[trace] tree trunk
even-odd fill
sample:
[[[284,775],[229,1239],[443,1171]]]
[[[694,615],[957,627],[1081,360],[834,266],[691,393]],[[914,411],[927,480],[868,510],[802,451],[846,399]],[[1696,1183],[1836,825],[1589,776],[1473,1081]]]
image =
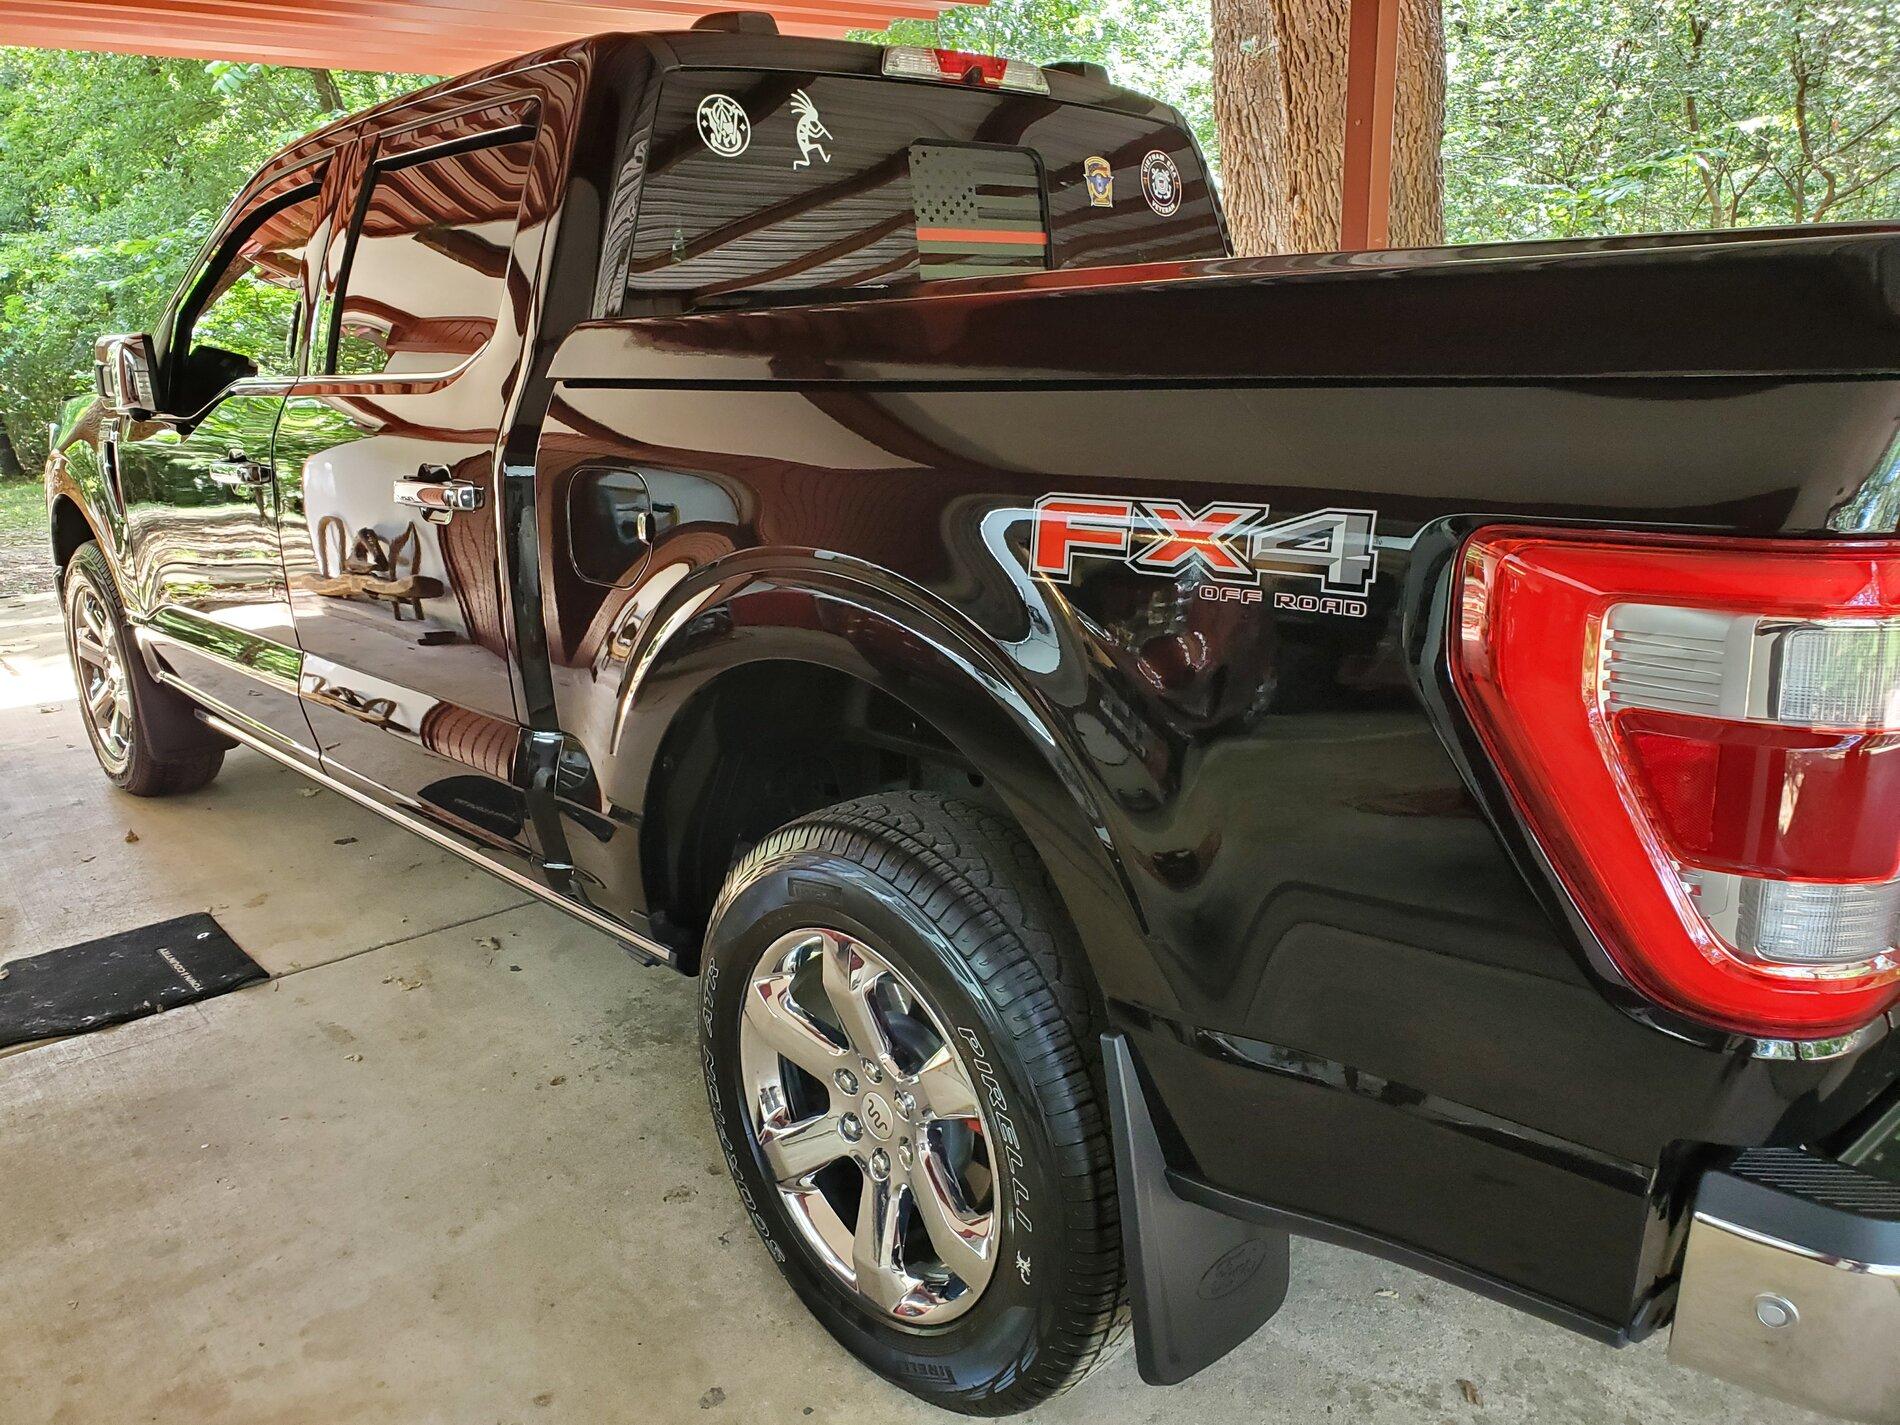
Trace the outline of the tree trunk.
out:
[[[0,419],[0,479],[23,477],[25,473],[4,421]]]
[[[342,97],[333,73],[329,69],[313,67],[307,70],[320,103],[327,113],[343,113],[348,107]]]
[[[1211,0],[1215,117],[1219,136],[1224,202],[1237,252],[1246,255],[1334,250],[1339,243],[1346,90],[1349,0]],[[1441,146],[1444,117],[1444,40],[1440,0],[1400,0],[1390,237],[1393,247],[1429,245],[1443,241]]]

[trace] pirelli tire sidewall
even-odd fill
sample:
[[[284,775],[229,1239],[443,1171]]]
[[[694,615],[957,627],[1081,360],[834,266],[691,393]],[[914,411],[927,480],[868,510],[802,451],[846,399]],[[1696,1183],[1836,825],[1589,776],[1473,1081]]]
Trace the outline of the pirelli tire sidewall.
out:
[[[720,904],[708,933],[701,999],[702,1058],[717,1137],[754,1227],[800,1297],[832,1334],[880,1373],[917,1394],[970,1398],[1008,1389],[1028,1370],[1045,1340],[1062,1326],[1062,1189],[1046,1121],[1014,1049],[1017,1027],[977,989],[978,978],[949,935],[883,878],[845,856],[809,849],[771,858]],[[817,1261],[785,1211],[755,1142],[740,1080],[738,1039],[745,987],[762,953],[780,936],[804,927],[834,928],[865,940],[922,990],[953,1039],[982,1101],[998,1175],[993,1202],[1003,1216],[995,1268],[981,1298],[968,1312],[938,1328],[911,1328],[870,1315],[871,1309]]]

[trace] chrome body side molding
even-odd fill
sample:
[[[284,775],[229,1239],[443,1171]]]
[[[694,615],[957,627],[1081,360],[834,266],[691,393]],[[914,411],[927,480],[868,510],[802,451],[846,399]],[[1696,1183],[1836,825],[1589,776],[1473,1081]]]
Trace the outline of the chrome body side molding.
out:
[[[624,925],[575,902],[517,872],[495,862],[426,823],[343,782],[250,731],[216,714],[202,713],[202,720],[212,729],[291,768],[314,781],[375,812],[618,940],[632,954],[650,964],[676,966],[677,958],[672,950]]]

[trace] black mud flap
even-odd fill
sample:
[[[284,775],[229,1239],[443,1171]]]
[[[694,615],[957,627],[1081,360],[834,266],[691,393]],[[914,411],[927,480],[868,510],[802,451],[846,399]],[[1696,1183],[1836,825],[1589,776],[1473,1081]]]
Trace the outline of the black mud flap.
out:
[[[1149,1385],[1171,1385],[1186,1380],[1253,1335],[1278,1310],[1286,1295],[1289,1273],[1289,1241],[1286,1232],[1242,1222],[1178,1197],[1169,1184],[1165,1159],[1129,1044],[1122,1034],[1103,1035],[1102,1046],[1112,1120],[1125,1261],[1129,1279],[1139,1374]]]

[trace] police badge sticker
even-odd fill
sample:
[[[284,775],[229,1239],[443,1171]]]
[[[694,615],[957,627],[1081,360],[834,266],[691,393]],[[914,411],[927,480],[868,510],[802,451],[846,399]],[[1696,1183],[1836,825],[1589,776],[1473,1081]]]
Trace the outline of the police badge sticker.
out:
[[[1084,160],[1083,169],[1084,182],[1088,190],[1091,206],[1103,208],[1113,207],[1113,172],[1108,160],[1100,156],[1090,156]]]
[[[698,104],[696,117],[698,132],[710,150],[722,157],[737,157],[746,151],[751,137],[749,120],[742,106],[728,95],[718,93],[708,95]]]
[[[1158,150],[1147,153],[1141,162],[1140,177],[1144,196],[1149,206],[1159,217],[1172,216],[1179,209],[1181,198],[1181,181],[1179,172],[1172,158],[1164,152]]]

